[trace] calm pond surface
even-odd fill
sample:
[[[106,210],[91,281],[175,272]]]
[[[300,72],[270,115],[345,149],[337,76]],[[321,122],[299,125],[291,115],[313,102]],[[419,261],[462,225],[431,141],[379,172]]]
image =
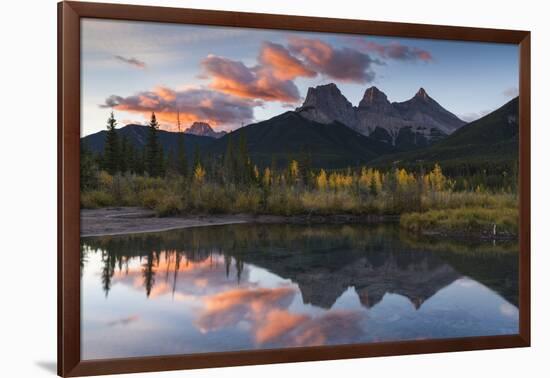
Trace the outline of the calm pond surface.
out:
[[[155,233],[118,236],[81,238],[82,284],[82,359],[93,359],[178,354],[285,347],[509,334],[518,333],[518,243],[456,243],[419,239],[400,232],[396,226],[338,225],[268,225],[241,224],[203,227]]]

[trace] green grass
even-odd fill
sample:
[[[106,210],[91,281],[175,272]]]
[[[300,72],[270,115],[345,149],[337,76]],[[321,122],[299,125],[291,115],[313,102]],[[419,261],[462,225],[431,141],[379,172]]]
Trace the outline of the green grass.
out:
[[[431,230],[442,232],[492,233],[495,226],[497,234],[502,233],[517,235],[518,227],[518,212],[517,208],[509,208],[505,207],[493,208],[474,206],[476,207],[463,207],[452,209],[442,209],[430,210],[422,213],[416,212],[402,214],[400,218],[400,226],[405,229],[416,232]]]

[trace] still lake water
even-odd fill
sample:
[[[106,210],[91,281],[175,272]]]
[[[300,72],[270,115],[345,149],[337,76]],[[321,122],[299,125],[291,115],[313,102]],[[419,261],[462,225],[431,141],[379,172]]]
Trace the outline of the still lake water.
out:
[[[455,243],[412,238],[393,225],[374,226],[360,225],[266,225],[241,224],[203,227],[155,233],[118,236],[81,238],[82,286],[82,359],[95,359],[163,355],[285,347],[510,334],[518,334],[518,243]]]

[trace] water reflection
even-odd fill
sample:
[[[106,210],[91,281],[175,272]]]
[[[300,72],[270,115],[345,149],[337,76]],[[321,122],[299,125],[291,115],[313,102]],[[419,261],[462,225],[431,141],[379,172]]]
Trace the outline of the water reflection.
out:
[[[451,244],[401,235],[396,227],[264,225],[232,225],[190,229],[159,233],[82,239],[82,296],[83,300],[82,349],[84,359],[171,354],[412,339],[517,333],[517,244]]]

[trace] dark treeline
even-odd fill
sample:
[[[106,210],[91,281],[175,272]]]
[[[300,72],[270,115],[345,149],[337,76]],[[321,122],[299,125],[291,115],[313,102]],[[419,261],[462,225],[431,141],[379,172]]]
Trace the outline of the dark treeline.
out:
[[[141,175],[146,173],[152,177],[159,177],[164,175],[166,171],[166,157],[158,137],[159,126],[153,111],[148,127],[149,131],[145,148],[139,149],[125,137],[120,137],[117,132],[117,122],[114,115],[112,111],[107,122],[107,130],[104,149],[103,153],[95,154],[88,150],[84,144],[81,145],[81,168],[83,176],[83,185],[89,185],[93,184],[87,180],[94,174],[93,170],[104,170],[112,175],[128,172]],[[181,133],[182,142],[177,145],[183,151],[178,151],[178,156],[185,153],[183,149],[183,133]]]
[[[221,157],[204,157],[197,146],[192,152],[192,156],[186,151],[184,141],[185,135],[182,131],[178,119],[178,127],[179,131],[176,150],[164,151],[158,137],[159,125],[153,112],[148,126],[149,131],[144,149],[138,148],[125,137],[120,137],[117,132],[117,122],[112,111],[107,122],[107,130],[103,153],[94,153],[87,148],[85,144],[81,144],[81,189],[88,189],[96,187],[98,171],[105,171],[111,175],[126,174],[145,175],[149,177],[163,177],[177,175],[187,179],[206,180],[207,171],[209,180],[221,183],[231,183],[247,185],[252,184],[258,176],[257,168],[252,163],[248,153],[246,140],[244,136],[237,141],[233,141],[230,135],[225,154]]]
[[[206,182],[224,185],[251,186],[260,186],[275,179],[287,182],[297,182],[306,187],[314,187],[322,170],[328,175],[332,173],[359,174],[364,167],[341,169],[311,169],[312,156],[304,152],[277,159],[273,157],[270,166],[258,166],[253,163],[249,153],[245,133],[241,133],[238,139],[229,134],[226,150],[221,156],[203,155],[198,147],[191,151],[186,151],[184,142],[185,134],[182,132],[178,116],[178,138],[175,150],[164,151],[158,137],[159,125],[153,112],[148,126],[149,130],[144,148],[137,148],[128,138],[117,133],[117,122],[112,112],[107,122],[107,131],[103,153],[94,153],[88,150],[85,145],[81,145],[81,189],[94,189],[97,185],[98,171],[105,171],[111,175],[128,174],[160,178],[178,176],[190,182]],[[476,190],[480,188],[486,190],[516,192],[518,177],[517,162],[506,163],[478,162],[457,162],[440,164],[445,177],[454,179],[454,190]],[[402,168],[419,176],[431,171],[435,165],[427,163],[404,166],[396,165],[380,169],[381,173]]]
[[[504,189],[510,192],[516,192],[519,178],[519,163],[517,159],[513,159],[481,161],[474,159],[469,160],[451,160],[438,162],[445,176],[452,178],[456,183],[455,190],[471,190],[480,187],[493,191],[500,191]],[[395,165],[410,172],[421,173],[432,168],[432,164],[425,162],[405,163],[401,162]]]

